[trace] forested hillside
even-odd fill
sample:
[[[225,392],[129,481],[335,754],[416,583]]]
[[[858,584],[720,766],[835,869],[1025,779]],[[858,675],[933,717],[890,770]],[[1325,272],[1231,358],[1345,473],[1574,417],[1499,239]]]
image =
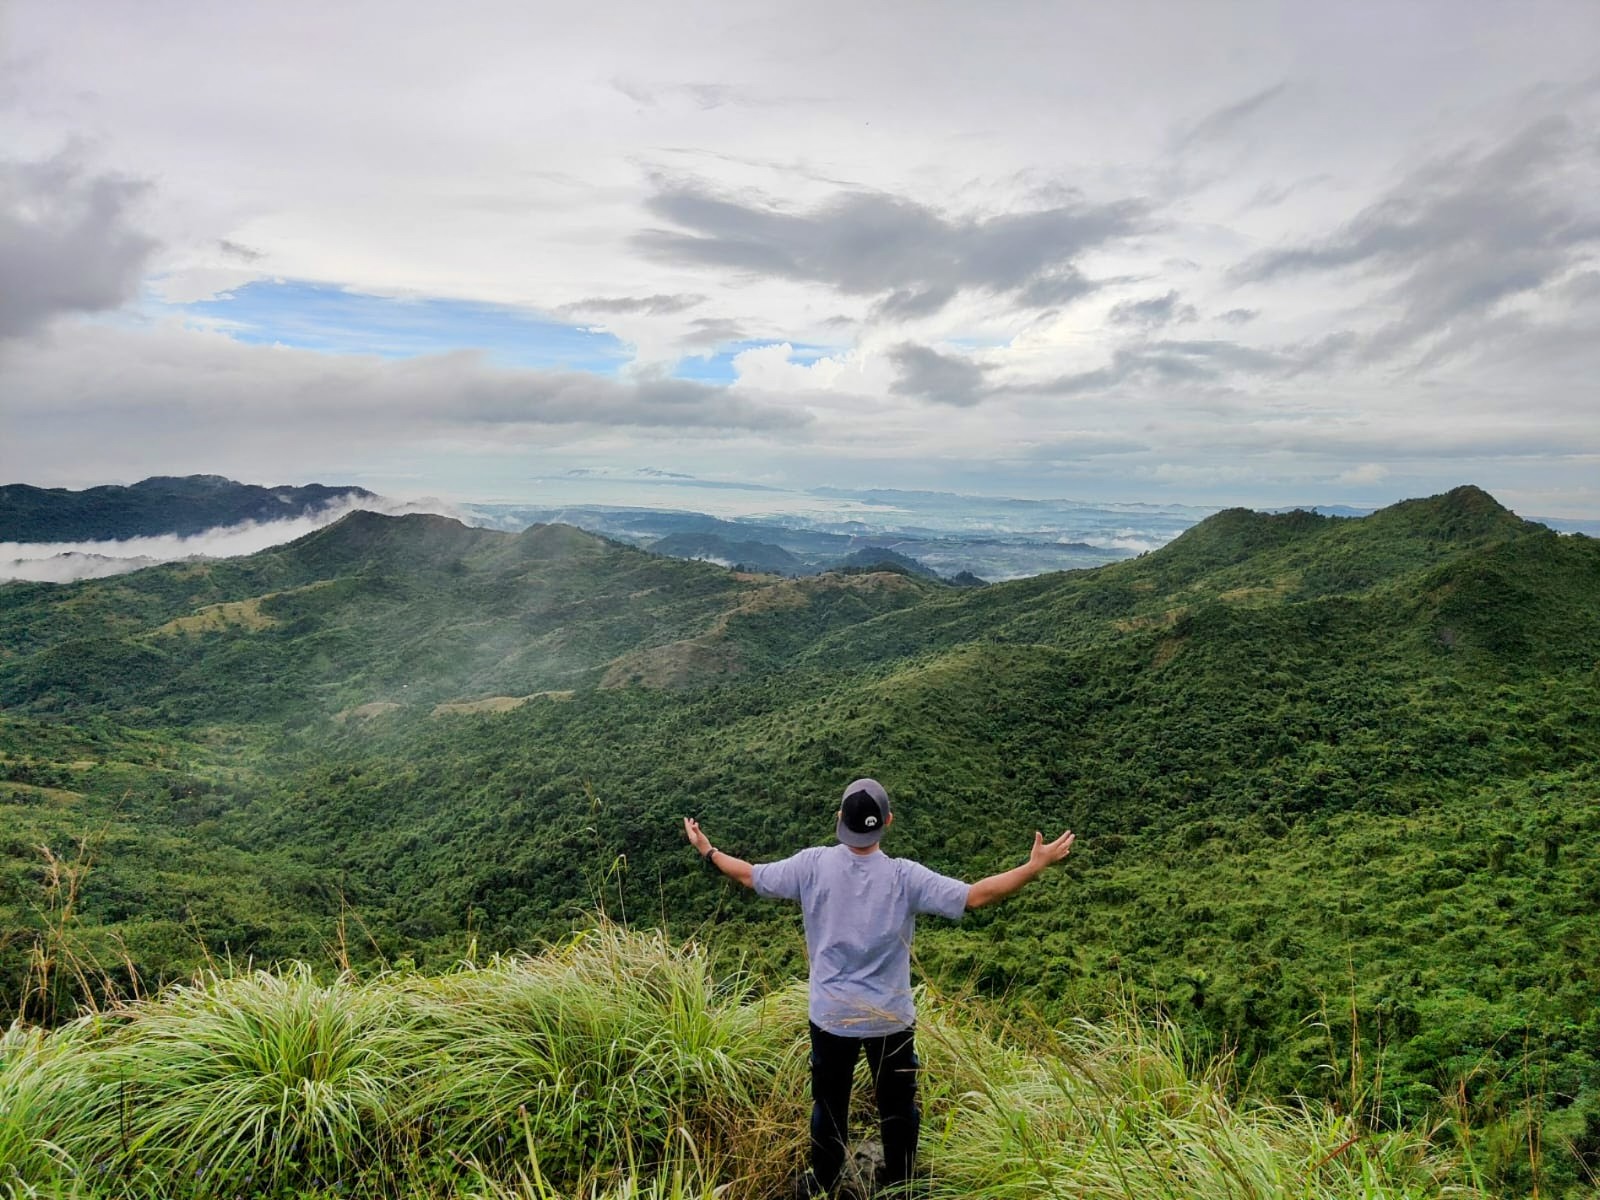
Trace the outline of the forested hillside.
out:
[[[0,542],[43,543],[116,540],[165,534],[190,535],[246,521],[266,522],[300,516],[342,501],[371,501],[373,494],[360,487],[312,485],[267,487],[243,484],[218,476],[196,475],[183,477],[152,477],[129,486],[107,485],[77,491],[17,484],[0,486]]]
[[[887,848],[968,878],[1020,861],[1035,828],[1080,833],[1069,865],[1012,902],[918,939],[923,972],[1059,1020],[1123,1002],[1162,1008],[1212,1051],[1235,1047],[1254,1087],[1268,1094],[1369,1095],[1392,1120],[1472,1114],[1484,1168],[1504,1190],[1569,1187],[1600,1165],[1600,601],[1600,543],[1522,522],[1473,487],[1355,519],[1228,510],[1141,559],[968,591],[890,571],[782,579],[656,556],[557,525],[506,535],[437,518],[355,515],[290,545],[235,562],[160,567],[101,582],[0,587],[0,908],[0,1004],[61,1015],[86,986],[149,987],[216,956],[448,962],[473,938],[481,949],[522,948],[607,914],[685,932],[717,924],[716,949],[781,982],[802,964],[797,915],[704,875],[680,839],[679,818],[696,814],[720,846],[758,860],[829,840],[839,787],[863,773],[889,785],[898,818]],[[98,967],[39,980],[39,948]]]

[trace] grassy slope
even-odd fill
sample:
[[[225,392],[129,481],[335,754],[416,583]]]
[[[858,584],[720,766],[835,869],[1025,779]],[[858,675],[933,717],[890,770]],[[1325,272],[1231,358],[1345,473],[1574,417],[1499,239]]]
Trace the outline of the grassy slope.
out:
[[[539,957],[502,960],[436,977],[402,974],[318,983],[303,969],[212,979],[42,1035],[17,1029],[0,1039],[0,1185],[8,1194],[101,1197],[325,1196],[691,1198],[777,1196],[804,1152],[804,996],[794,987],[765,997],[715,976],[699,950],[602,927]],[[1457,1147],[1414,1132],[1374,1132],[1361,1118],[1321,1106],[1238,1104],[1225,1067],[1199,1068],[1174,1028],[1123,1021],[1054,1031],[1033,1023],[1001,1024],[972,1003],[928,994],[921,998],[925,1194],[932,1200],[1067,1195],[1095,1200],[1255,1197],[1471,1197],[1481,1195]]]

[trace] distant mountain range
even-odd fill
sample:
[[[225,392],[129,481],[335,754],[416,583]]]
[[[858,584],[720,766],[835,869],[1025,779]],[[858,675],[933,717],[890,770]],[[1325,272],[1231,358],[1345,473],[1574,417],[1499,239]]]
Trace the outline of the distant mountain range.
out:
[[[1561,538],[1510,513],[1478,489],[1462,488],[1445,497],[1396,505],[1359,520],[1229,509],[1204,521],[1162,550],[1106,570],[1043,576],[965,596],[896,551],[874,546],[842,555],[837,573],[793,580],[737,573],[656,555],[557,523],[508,534],[426,514],[392,518],[360,511],[294,542],[249,557],[156,567],[105,583],[9,592],[0,705],[31,707],[134,704],[175,713],[259,713],[395,702],[445,703],[470,697],[652,682],[672,687],[767,669],[824,647],[857,663],[986,643],[1121,645],[1132,634],[1219,620],[1240,635],[1240,614],[1253,611],[1299,622],[1311,601],[1338,617],[1344,597],[1362,596],[1374,620],[1464,655],[1509,652],[1519,661],[1577,662],[1596,639],[1597,611],[1576,566],[1595,563],[1593,540]],[[1549,582],[1530,577],[1538,562],[1573,561]],[[270,655],[291,654],[269,670],[258,655]],[[751,548],[723,542],[729,555]]]
[[[897,507],[869,513],[810,516],[775,514],[731,520],[697,512],[598,505],[533,506],[515,505],[472,505],[467,508],[472,518],[491,527],[515,530],[532,523],[564,523],[660,553],[787,575],[813,574],[840,565],[850,556],[888,551],[913,568],[942,578],[1011,579],[1052,571],[1089,568],[1126,559],[1167,541],[1204,515],[1141,515],[1132,526],[1126,513],[1086,506],[1072,514],[1082,537],[1068,537],[1056,523],[1060,510],[1035,511],[1035,503],[990,499],[982,512],[960,505],[980,502],[947,494],[877,492],[873,498],[897,497]],[[875,561],[893,561],[887,554],[877,554]],[[1097,535],[1101,545],[1081,539]]]
[[[568,480],[619,498],[640,482],[674,485],[649,508],[610,504],[560,505],[397,503],[355,486],[255,486],[214,476],[156,477],[131,485],[73,491],[16,484],[0,487],[0,541],[25,547],[0,561],[0,577],[55,582],[114,575],[181,558],[234,556],[284,542],[359,505],[386,512],[444,512],[480,526],[516,532],[533,524],[564,523],[665,555],[769,574],[801,577],[844,566],[885,565],[966,585],[1104,565],[1156,549],[1207,516],[1210,510],[1177,505],[1093,504],[882,489],[818,488],[803,494],[767,487],[756,489],[772,507],[762,515],[715,516],[677,506],[702,503],[715,509],[733,483],[703,481],[649,468],[621,474],[575,469]],[[1341,505],[1273,509],[1352,519],[1370,511]],[[1600,523],[1550,520],[1545,523],[1562,531],[1600,533]],[[156,545],[138,539],[169,538]]]
[[[155,476],[129,486],[107,485],[80,491],[15,484],[0,486],[0,542],[51,543],[102,541],[171,534],[187,536],[248,521],[271,522],[304,515],[343,501],[376,500],[375,494],[359,487],[311,485],[270,487],[242,484],[213,474],[178,477]]]
[[[963,585],[1117,561],[1169,539],[1200,516],[1165,511],[1139,515],[1132,527],[1124,510],[926,493],[871,491],[836,515],[784,514],[730,520],[694,511],[597,505],[546,507],[519,505],[410,505],[411,511],[449,511],[479,525],[516,532],[533,524],[564,523],[673,557],[790,576],[815,574],[832,568],[890,563],[930,578],[960,578]],[[199,475],[151,478],[131,486],[106,486],[77,491],[14,484],[0,489],[0,541],[41,548],[39,552],[0,563],[0,580],[64,581],[118,574],[177,557],[222,556],[252,551],[267,543],[211,545],[203,535],[248,523],[301,522],[286,539],[303,531],[305,519],[321,514],[327,522],[355,504],[392,512],[398,505],[357,486],[264,487]],[[602,472],[578,472],[572,478],[611,488],[644,478],[690,488],[725,486],[648,470],[615,482]],[[161,536],[202,539],[199,544],[119,547],[117,542]],[[1065,513],[1080,536],[1068,536],[1057,522]]]

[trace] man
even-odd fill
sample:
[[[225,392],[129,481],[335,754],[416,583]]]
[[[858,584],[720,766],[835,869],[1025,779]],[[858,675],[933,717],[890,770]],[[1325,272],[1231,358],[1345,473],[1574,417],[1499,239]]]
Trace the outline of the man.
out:
[[[874,1086],[885,1160],[878,1183],[891,1188],[911,1179],[920,1129],[909,954],[916,915],[927,912],[958,920],[965,911],[1004,899],[1068,855],[1075,837],[1070,830],[1048,844],[1038,832],[1027,863],[969,885],[911,861],[883,855],[878,844],[894,820],[887,791],[874,779],[859,779],[847,787],[835,822],[839,845],[807,849],[778,862],[753,865],[715,848],[693,818],[683,820],[687,839],[711,866],[761,895],[801,903],[808,952],[812,1090],[811,1169],[799,1183],[800,1194],[818,1196],[833,1188],[844,1162],[852,1072],[859,1052],[866,1051]]]

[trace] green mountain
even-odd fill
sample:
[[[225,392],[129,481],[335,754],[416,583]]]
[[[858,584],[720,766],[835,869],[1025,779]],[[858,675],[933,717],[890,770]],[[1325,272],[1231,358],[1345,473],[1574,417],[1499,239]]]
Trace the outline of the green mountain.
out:
[[[748,570],[788,575],[811,574],[817,570],[805,560],[776,544],[746,539],[730,539],[719,534],[686,532],[668,535],[650,544],[649,549],[654,553],[680,558],[704,560]]]
[[[855,550],[834,564],[833,569],[852,570],[894,569],[927,579],[939,579],[938,574],[914,558],[887,547],[868,546]]]
[[[130,486],[110,485],[78,491],[18,484],[0,486],[0,541],[39,543],[115,540],[165,534],[190,535],[247,521],[265,522],[301,516],[342,501],[375,499],[374,494],[355,486],[329,487],[320,484],[269,487],[241,484],[219,476],[197,475],[182,477],[152,477]]]
[[[825,582],[742,580],[715,566],[661,557],[564,526],[533,526],[518,535],[471,528],[444,517],[412,515],[395,519],[361,511],[293,543],[243,560],[161,567],[85,586],[19,585],[0,591],[0,628],[8,652],[0,667],[0,704],[35,712],[137,712],[183,723],[210,717],[298,720],[374,704],[412,706],[633,682],[687,682],[765,668],[772,657],[833,629],[919,599],[923,591],[897,575]]]
[[[8,928],[85,945],[148,981],[196,962],[195,939],[238,957],[318,956],[359,918],[358,952],[417,961],[455,954],[467,929],[484,949],[521,946],[584,922],[597,904],[640,924],[723,925],[715,944],[780,977],[803,961],[795,914],[708,879],[681,842],[680,817],[696,814],[724,849],[758,860],[829,839],[838,789],[863,772],[888,783],[899,815],[890,848],[967,879],[1020,861],[1035,828],[1080,832],[1069,867],[1006,905],[918,939],[923,970],[1061,1020],[1109,1007],[1121,990],[1171,1013],[1205,1045],[1234,1048],[1263,1091],[1335,1096],[1359,1079],[1397,1116],[1469,1119],[1511,1148],[1544,1137],[1549,1163],[1506,1150],[1496,1176],[1507,1192],[1600,1166],[1600,919],[1600,543],[1518,520],[1478,489],[1464,488],[1357,518],[1227,511],[1138,560],[966,590],[887,571],[774,580],[658,556],[558,525],[502,534],[435,518],[356,515],[288,546],[232,562],[154,568],[108,581],[0,587],[0,809],[0,901]],[[88,869],[69,914],[40,901],[40,845],[70,867],[81,835]],[[0,1003],[21,1003],[32,943],[21,933],[0,945]],[[51,996],[70,1006],[74,980],[57,975]]]

